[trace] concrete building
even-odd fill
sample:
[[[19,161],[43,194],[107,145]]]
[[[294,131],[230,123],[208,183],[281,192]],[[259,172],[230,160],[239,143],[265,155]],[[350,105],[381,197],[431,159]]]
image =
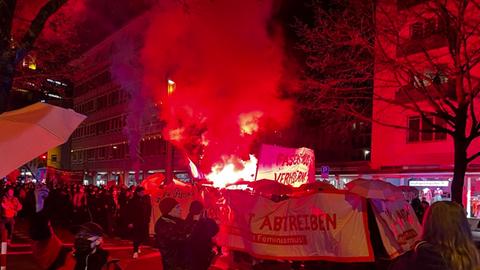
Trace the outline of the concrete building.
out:
[[[132,20],[128,24],[69,64],[77,70],[72,79],[74,86],[74,93],[73,106],[75,111],[89,116],[72,135],[71,160],[71,170],[84,172],[84,183],[97,184],[105,184],[109,181],[115,181],[122,184],[131,185],[137,183],[152,173],[164,172],[166,167],[166,143],[161,136],[162,124],[158,117],[158,109],[153,102],[149,102],[140,122],[139,132],[141,137],[137,157],[131,157],[129,149],[129,140],[126,130],[128,129],[127,120],[130,110],[129,104],[134,93],[126,91],[121,85],[112,78],[112,58],[121,44],[128,42],[134,43],[134,53],[139,53],[142,43],[142,31],[147,27],[148,15],[143,15]],[[174,166],[176,178],[188,179],[189,175],[185,172],[184,158],[179,152],[175,150]]]

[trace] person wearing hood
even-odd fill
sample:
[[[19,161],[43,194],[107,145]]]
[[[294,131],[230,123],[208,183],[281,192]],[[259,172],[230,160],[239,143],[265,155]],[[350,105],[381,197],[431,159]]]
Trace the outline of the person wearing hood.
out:
[[[168,270],[181,270],[186,269],[187,265],[185,254],[185,246],[188,238],[191,232],[191,227],[181,218],[182,210],[178,202],[172,198],[165,198],[160,202],[159,206],[162,216],[157,220],[155,225],[156,243],[160,251],[162,257],[163,269]]]

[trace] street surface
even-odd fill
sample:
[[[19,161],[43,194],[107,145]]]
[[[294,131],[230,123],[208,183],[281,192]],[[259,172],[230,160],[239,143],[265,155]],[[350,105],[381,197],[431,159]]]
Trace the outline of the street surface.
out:
[[[148,246],[142,246],[140,255],[138,259],[132,259],[132,243],[130,241],[117,238],[105,237],[103,247],[108,250],[112,259],[120,259],[120,264],[123,270],[146,270],[150,269],[161,270],[162,268],[160,253],[155,249]],[[28,235],[27,221],[18,220],[16,226],[14,236],[12,241],[9,245],[7,251],[7,270],[37,270],[41,269],[36,264],[32,255],[32,250],[30,245],[31,241]],[[60,239],[68,246],[72,246],[74,236],[66,230],[57,228],[55,232]],[[211,269],[228,269],[227,257],[223,257],[217,260],[216,265],[211,267]]]

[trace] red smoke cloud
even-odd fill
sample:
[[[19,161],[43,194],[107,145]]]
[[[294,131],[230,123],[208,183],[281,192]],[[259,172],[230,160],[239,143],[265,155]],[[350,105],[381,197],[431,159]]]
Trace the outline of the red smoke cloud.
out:
[[[269,35],[268,27],[272,4],[271,1],[245,0],[220,0],[216,1],[198,0],[180,6],[176,0],[155,10],[142,53],[142,61],[144,68],[144,89],[153,94],[158,104],[162,103],[165,108],[162,114],[167,123],[165,136],[187,152],[191,158],[197,161],[203,157],[201,164],[204,169],[221,160],[222,155],[235,155],[248,159],[250,148],[255,136],[249,134],[251,129],[256,127],[255,121],[263,122],[267,121],[282,125],[288,124],[291,114],[291,102],[279,98],[278,88],[282,75],[283,50],[280,36]],[[175,80],[176,86],[174,92],[166,98],[167,79]],[[248,124],[247,130],[241,130],[239,122]],[[244,120],[250,113],[253,118]]]

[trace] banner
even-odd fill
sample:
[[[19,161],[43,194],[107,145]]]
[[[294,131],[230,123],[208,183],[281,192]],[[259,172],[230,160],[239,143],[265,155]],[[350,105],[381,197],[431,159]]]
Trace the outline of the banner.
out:
[[[419,240],[421,233],[421,226],[412,208],[409,203],[403,200],[391,201],[387,201],[376,199],[371,199],[370,202],[372,206],[376,221],[379,228],[380,235],[386,251],[391,258],[394,258],[410,250],[413,245]]]
[[[266,179],[277,181],[283,184],[289,185],[297,187],[308,182],[315,182],[315,158],[313,150],[306,148],[288,148],[263,144],[261,149],[256,178],[257,180]]]
[[[295,199],[289,199],[277,203],[258,195],[252,195],[247,192],[238,190],[231,190],[226,192],[225,196],[231,212],[228,221],[221,226],[221,230],[217,238],[219,244],[234,250],[238,250],[246,252],[257,258],[280,260],[324,260],[342,262],[362,262],[374,260],[373,253],[369,238],[366,204],[365,199],[353,194],[343,192],[319,193]]]

